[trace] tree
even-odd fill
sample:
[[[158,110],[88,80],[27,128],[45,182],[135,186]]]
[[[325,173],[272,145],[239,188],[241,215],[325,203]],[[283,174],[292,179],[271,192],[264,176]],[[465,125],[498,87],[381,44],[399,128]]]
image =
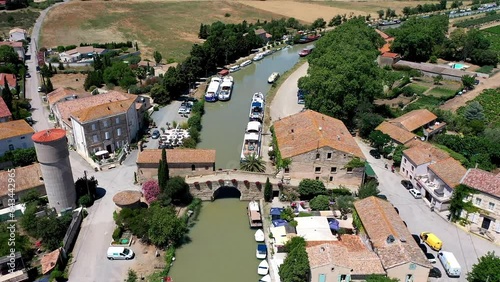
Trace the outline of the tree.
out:
[[[481,104],[477,101],[474,101],[470,103],[465,107],[464,115],[463,113],[464,117],[467,121],[479,120],[481,121],[485,119],[485,118],[484,110]]]
[[[377,13],[379,17],[379,19],[382,19],[384,16],[384,10],[378,10]]]
[[[443,79],[442,75],[438,75],[434,77],[433,80],[435,85],[440,85],[442,80],[443,80]]]
[[[319,18],[315,20],[311,26],[312,29],[323,28],[325,28],[326,24],[326,22],[323,18]]]
[[[308,281],[309,274],[310,270],[309,258],[305,248],[306,246],[304,239],[301,237],[293,237],[287,244],[288,254],[283,263],[279,269],[279,273],[280,277],[283,282],[299,282]]]
[[[369,136],[370,133],[374,131],[377,126],[381,124],[384,120],[384,119],[381,115],[373,113],[361,113],[356,121],[360,136],[365,138]]]
[[[500,281],[500,257],[496,255],[494,251],[492,252],[488,251],[487,255],[480,257],[478,263],[474,264],[471,271],[467,274],[467,282],[496,282]]]
[[[148,232],[148,236],[152,243],[158,247],[165,247],[170,244],[179,245],[187,231],[187,227],[185,221],[181,218],[177,217],[176,210],[172,207],[163,207],[159,205],[154,204],[147,210],[151,213],[150,226]]]
[[[161,61],[162,59],[162,56],[160,52],[156,51],[154,51],[153,56],[157,66]]]
[[[7,45],[4,45],[0,46],[0,62],[2,62],[6,64],[17,64],[19,61],[19,57],[15,50],[14,51],[13,47]]]
[[[472,202],[471,199],[468,199],[470,195],[474,193],[474,190],[465,185],[461,184],[456,186],[451,197],[449,209],[450,213],[450,220],[454,222],[460,219],[462,211],[465,211],[468,215],[468,213],[472,213],[477,211],[477,209]]]
[[[12,113],[13,110],[13,96],[7,81],[7,79],[8,78],[4,77],[4,87],[2,90],[1,95],[4,101],[8,108]]]
[[[117,61],[119,62],[115,62],[110,66],[105,69],[103,74],[104,82],[109,83],[116,85],[121,85],[119,86],[127,90],[129,86],[136,84],[136,80],[135,75],[129,65],[121,61]]]
[[[29,253],[31,248],[31,244],[28,237],[20,234],[14,227],[13,229],[11,224],[1,222],[0,225],[0,242],[5,242],[0,245],[0,257],[7,256],[11,253],[12,243],[13,241],[15,244],[15,249],[20,252],[24,257]]]
[[[76,182],[75,183],[75,188],[78,199],[84,195],[90,195],[91,199],[95,201],[96,197],[98,183],[97,179],[93,176],[89,178],[88,179],[85,175],[84,177],[78,178]]]
[[[58,67],[59,70],[64,70],[65,69],[63,63],[61,62],[59,62]]]
[[[382,275],[377,275],[373,274],[369,276],[368,276],[366,280],[366,282],[399,282],[399,279],[395,278],[390,278],[386,276]]]
[[[330,200],[330,199],[328,196],[324,195],[319,195],[310,200],[310,206],[313,211],[314,210],[320,211],[329,210]]]
[[[467,75],[463,75],[461,79],[463,86],[467,89],[472,89],[474,85],[475,79],[474,77]]]
[[[273,192],[272,185],[270,182],[269,177],[267,177],[264,190],[264,197],[265,201],[270,202],[272,201]]]
[[[254,154],[250,154],[246,155],[244,160],[240,163],[240,169],[245,171],[256,172],[264,172],[266,168],[264,162],[261,157]]]
[[[309,200],[313,198],[318,195],[322,195],[326,193],[326,189],[324,183],[319,180],[307,179],[303,179],[299,184],[298,190],[300,195],[301,200]]]
[[[380,152],[382,152],[384,147],[391,141],[391,137],[388,135],[378,130],[376,130],[369,134],[369,139],[371,143],[371,146],[375,148]]]
[[[191,203],[192,199],[192,195],[190,193],[189,186],[185,181],[185,179],[179,176],[175,176],[168,180],[165,190],[162,192],[164,193],[174,201],[179,201],[184,204],[188,204]]]
[[[378,185],[377,181],[373,180],[371,180],[360,186],[358,192],[358,196],[361,200],[362,199],[372,196],[375,196],[379,194],[380,192],[377,187],[378,187]]]
[[[170,94],[166,88],[159,84],[156,84],[151,88],[150,93],[151,97],[154,101],[154,102],[159,104],[162,105],[168,104],[171,100]]]
[[[47,202],[48,201],[44,198],[41,198],[41,197],[40,193],[36,190],[31,190],[29,191],[21,197],[21,202],[25,204],[28,204],[33,203],[37,206],[41,206],[46,204]]]
[[[393,164],[395,167],[399,167],[401,163],[402,157],[402,152],[408,148],[402,145],[398,145],[394,150],[393,155]]]
[[[157,198],[161,191],[157,181],[151,180],[145,182],[142,187],[143,193],[147,203],[151,204],[153,202],[157,200]]]
[[[126,278],[125,282],[136,282],[138,281],[138,277],[135,271],[131,269],[129,269],[127,275],[127,280]]]
[[[51,81],[50,78],[47,78],[46,87],[46,92],[49,93],[53,91],[54,91],[54,89]]]
[[[162,154],[160,162],[159,160],[158,173],[158,182],[159,186],[163,191],[166,187],[169,179],[169,170],[167,161],[166,150],[165,148],[162,149]]]

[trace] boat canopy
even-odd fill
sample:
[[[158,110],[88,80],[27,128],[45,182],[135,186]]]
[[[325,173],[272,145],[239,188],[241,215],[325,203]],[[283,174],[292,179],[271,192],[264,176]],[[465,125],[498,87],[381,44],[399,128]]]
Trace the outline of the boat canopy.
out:
[[[244,138],[245,140],[254,141],[258,141],[259,139],[259,135],[256,133],[248,133],[246,134],[245,134]]]
[[[255,107],[261,108],[262,106],[262,102],[258,101],[253,101],[252,104],[252,108],[256,108]]]
[[[272,220],[272,223],[274,227],[285,226],[289,225],[287,224],[289,223],[285,220],[281,219],[275,219],[277,220]]]
[[[339,221],[335,219],[330,219],[329,217],[328,222],[331,230],[332,230],[338,231],[340,229],[339,222]]]
[[[247,132],[256,131],[256,132],[260,131],[261,127],[261,123],[257,121],[252,121],[248,123],[247,126],[246,130]]]
[[[266,253],[267,251],[267,246],[264,244],[258,244],[257,249],[259,253]]]
[[[281,214],[284,210],[283,208],[271,208],[270,211],[270,215],[280,216]]]
[[[261,210],[259,208],[259,204],[256,202],[250,202],[249,205],[249,210],[253,211],[257,211]]]

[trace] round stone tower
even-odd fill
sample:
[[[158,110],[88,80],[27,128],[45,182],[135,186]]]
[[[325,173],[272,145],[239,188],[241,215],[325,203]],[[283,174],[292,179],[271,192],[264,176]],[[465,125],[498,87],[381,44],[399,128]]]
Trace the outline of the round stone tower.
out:
[[[62,129],[48,129],[35,133],[32,137],[35,146],[37,157],[39,162],[50,206],[56,209],[58,213],[70,208],[75,208],[76,204],[76,192],[69,157],[69,153],[66,135],[66,131]]]

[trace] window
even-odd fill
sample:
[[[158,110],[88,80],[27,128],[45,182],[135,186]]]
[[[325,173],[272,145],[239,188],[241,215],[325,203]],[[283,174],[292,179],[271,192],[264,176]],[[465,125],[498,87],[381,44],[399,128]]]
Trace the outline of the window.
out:
[[[315,177],[315,180],[319,180],[320,179],[317,175],[317,177]]]
[[[337,167],[331,167],[331,173],[336,173],[337,171]]]
[[[108,121],[106,120],[103,121],[103,126],[106,127],[108,127]]]
[[[98,136],[97,135],[93,135],[93,142],[95,143],[99,141]]]
[[[121,128],[118,128],[117,131],[117,136],[121,136]]]
[[[413,178],[411,174],[410,176],[410,180],[414,179]]]
[[[412,164],[411,168],[413,172],[414,170],[414,166]]]
[[[332,157],[332,153],[327,153],[327,158],[329,161]]]
[[[105,139],[108,140],[110,139],[110,133],[109,132],[105,132]]]
[[[19,139],[25,139],[25,136],[23,136]]]
[[[334,178],[332,177],[334,176],[330,176],[329,179],[330,182],[332,182]]]
[[[476,198],[475,204],[479,206],[480,204],[481,206],[482,199],[480,198]]]
[[[316,153],[316,160],[319,160],[320,158],[320,154],[318,153]]]
[[[464,198],[464,202],[467,202],[472,200],[472,195],[466,195],[468,196]]]
[[[115,119],[115,124],[119,124],[120,123],[120,119],[121,118],[117,117]]]
[[[407,162],[406,158],[403,158],[405,164]]]
[[[402,171],[405,172],[405,168],[403,166]]]
[[[347,173],[352,173],[353,172],[353,168],[352,167],[348,167],[347,169]]]
[[[92,130],[96,130],[96,125],[94,122],[91,126],[91,128]]]
[[[315,167],[315,173],[321,173],[321,167]]]
[[[489,202],[488,209],[490,210],[494,210],[495,206],[496,205],[492,202]]]
[[[196,170],[196,168],[194,164],[191,165],[191,170],[194,171]]]
[[[13,144],[9,144],[9,150],[14,150],[15,149]]]
[[[406,275],[406,277],[405,282],[413,282],[413,275],[411,274],[410,274]],[[410,266],[413,265],[412,263]]]
[[[288,168],[285,168],[285,171],[283,172],[288,173],[290,172],[290,168],[286,167]]]

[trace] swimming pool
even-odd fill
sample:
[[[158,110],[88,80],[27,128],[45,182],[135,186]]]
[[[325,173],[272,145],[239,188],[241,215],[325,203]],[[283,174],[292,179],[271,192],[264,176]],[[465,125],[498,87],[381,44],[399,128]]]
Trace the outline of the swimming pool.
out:
[[[460,69],[458,70],[466,68],[467,66],[462,64],[456,63],[452,65],[452,68],[456,69]]]

